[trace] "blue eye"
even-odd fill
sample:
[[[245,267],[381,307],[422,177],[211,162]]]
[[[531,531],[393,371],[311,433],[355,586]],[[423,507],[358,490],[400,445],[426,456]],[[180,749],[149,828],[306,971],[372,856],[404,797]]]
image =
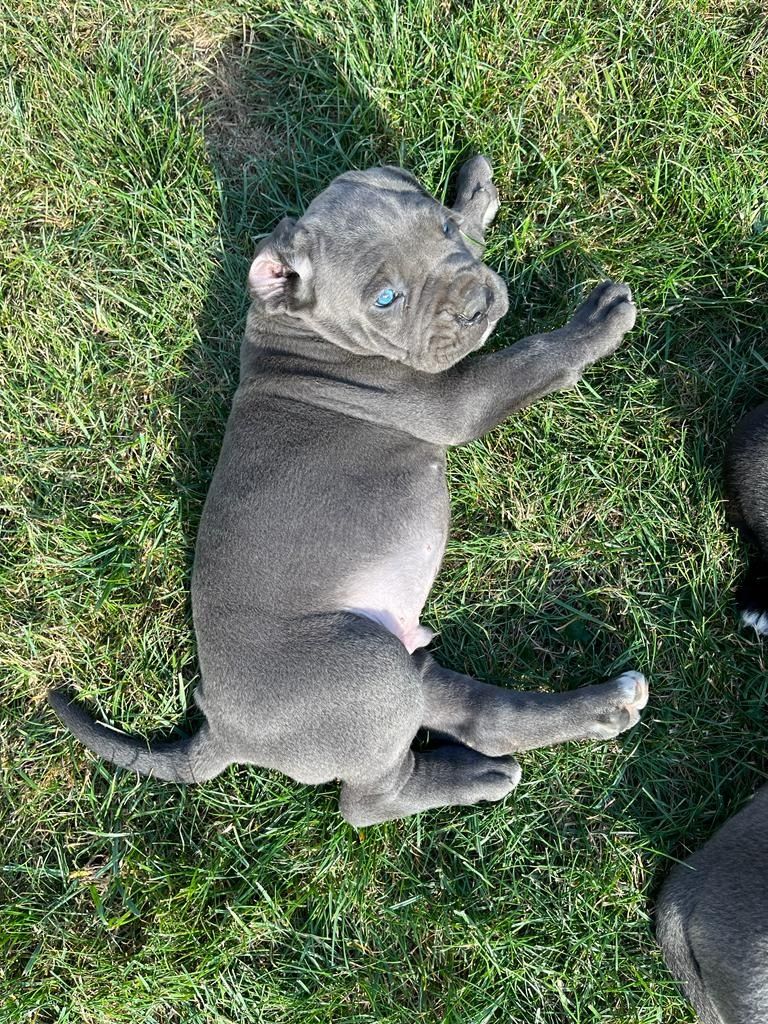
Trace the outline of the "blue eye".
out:
[[[458,227],[454,220],[449,219],[444,222],[443,227],[443,234],[447,237],[454,237],[458,231]]]
[[[397,296],[394,290],[390,288],[388,288],[381,291],[375,300],[375,305],[381,308],[389,307],[395,300]]]

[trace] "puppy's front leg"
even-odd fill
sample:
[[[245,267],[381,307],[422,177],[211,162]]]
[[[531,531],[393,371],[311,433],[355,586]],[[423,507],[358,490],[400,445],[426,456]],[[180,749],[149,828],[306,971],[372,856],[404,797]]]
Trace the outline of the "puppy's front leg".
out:
[[[463,164],[458,175],[455,200],[452,208],[460,220],[460,229],[466,245],[477,258],[481,258],[485,247],[485,233],[495,217],[499,207],[498,193],[492,179],[492,167],[485,156],[477,155]]]
[[[634,324],[636,312],[628,286],[607,281],[597,286],[564,327],[549,333],[531,336],[500,352],[470,357],[441,373],[420,373],[401,363],[376,361],[377,376],[363,377],[367,362],[358,359],[357,369],[366,385],[365,402],[360,402],[357,390],[328,377],[313,380],[313,402],[363,419],[404,430],[421,439],[442,446],[461,445],[486,433],[508,416],[550,392],[576,384],[586,366],[612,353]],[[387,376],[382,376],[382,366],[386,368]]]
[[[500,352],[468,359],[430,382],[432,389],[432,409],[439,408],[448,444],[462,444],[481,436],[511,414],[550,392],[574,385],[586,367],[616,350],[624,336],[634,326],[636,311],[629,287],[607,281],[597,286],[564,327],[547,334],[531,336]]]

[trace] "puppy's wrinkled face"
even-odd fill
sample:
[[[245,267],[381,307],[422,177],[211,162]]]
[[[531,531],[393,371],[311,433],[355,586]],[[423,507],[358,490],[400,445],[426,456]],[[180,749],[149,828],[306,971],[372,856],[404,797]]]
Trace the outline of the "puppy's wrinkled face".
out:
[[[505,283],[471,253],[458,216],[424,192],[411,174],[390,166],[341,175],[313,201],[300,221],[284,220],[260,248],[251,268],[249,282],[254,303],[259,303],[265,314],[291,318],[328,340],[354,353],[387,357],[428,373],[443,371],[483,344],[508,307]]]

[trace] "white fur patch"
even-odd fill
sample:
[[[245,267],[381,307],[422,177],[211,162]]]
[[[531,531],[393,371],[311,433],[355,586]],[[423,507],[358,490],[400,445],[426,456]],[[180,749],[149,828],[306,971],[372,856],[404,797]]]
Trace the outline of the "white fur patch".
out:
[[[755,611],[744,611],[741,616],[741,620],[744,625],[748,627],[752,627],[760,636],[768,636],[768,613]]]
[[[636,709],[639,710],[645,707],[648,701],[649,691],[647,683],[642,673],[635,671],[628,671],[619,676],[616,681],[623,696],[627,703]]]
[[[483,229],[488,228],[495,218],[500,206],[498,198],[492,199],[482,219]]]

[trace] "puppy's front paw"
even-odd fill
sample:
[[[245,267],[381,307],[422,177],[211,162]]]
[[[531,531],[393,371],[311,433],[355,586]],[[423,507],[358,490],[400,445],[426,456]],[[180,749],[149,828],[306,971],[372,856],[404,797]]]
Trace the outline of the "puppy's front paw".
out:
[[[498,192],[492,180],[492,167],[487,158],[478,154],[463,164],[458,175],[454,208],[465,220],[465,226],[468,231],[484,232],[492,222],[498,212],[499,204]]]
[[[595,360],[608,355],[616,350],[627,332],[634,326],[637,312],[628,285],[605,281],[596,287],[577,310],[571,322],[574,327],[579,329],[580,333],[587,336],[593,349],[590,359]]]
[[[629,671],[605,684],[606,692],[605,709],[596,714],[587,734],[588,738],[603,739],[612,738],[636,725],[640,718],[640,712],[648,703],[649,687],[643,675],[635,671]]]

